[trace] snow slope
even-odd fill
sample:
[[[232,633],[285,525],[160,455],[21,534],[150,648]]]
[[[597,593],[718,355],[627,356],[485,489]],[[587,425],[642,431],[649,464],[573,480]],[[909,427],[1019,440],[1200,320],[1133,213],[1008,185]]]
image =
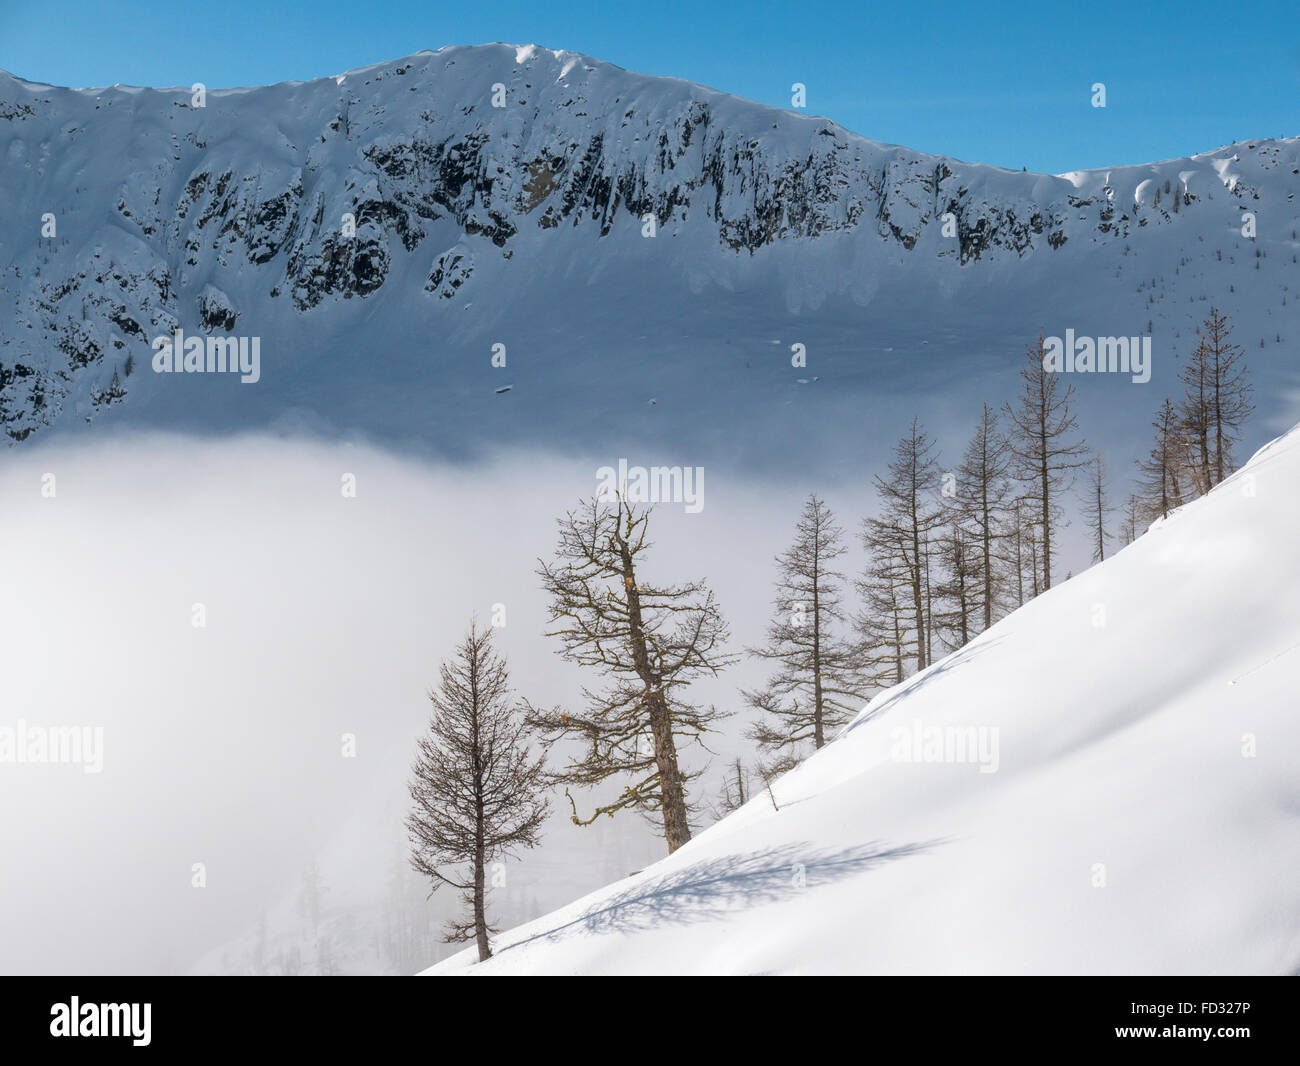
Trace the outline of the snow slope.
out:
[[[1300,624],[1290,592],[1300,584],[1299,428],[1263,448],[1243,470],[1115,556],[1036,599],[925,672],[878,696],[840,736],[765,793],[646,871],[501,936],[484,973],[1216,973],[1286,974],[1300,971],[1300,712]],[[901,738],[938,729],[969,730],[985,744],[977,761],[905,762]],[[463,972],[476,956],[464,951],[428,973]]]

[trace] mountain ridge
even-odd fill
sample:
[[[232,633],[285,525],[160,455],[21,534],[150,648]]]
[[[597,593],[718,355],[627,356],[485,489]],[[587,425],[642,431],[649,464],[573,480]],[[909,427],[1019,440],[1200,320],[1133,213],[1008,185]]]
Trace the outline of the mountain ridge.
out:
[[[553,49],[537,43],[519,44],[498,41],[472,45],[447,45],[437,49],[422,49],[409,54],[351,68],[336,74],[251,85],[206,87],[208,94],[223,96],[247,95],[263,90],[306,87],[335,83],[394,67],[407,65],[418,59],[438,56],[446,52],[497,48],[513,50],[517,53],[548,52],[558,60],[566,57],[601,65],[632,76],[665,83],[676,83],[777,113],[829,123],[853,137],[883,148],[896,148],[967,166],[986,168],[1010,174],[1026,173],[996,164],[939,153],[922,151],[903,144],[879,140],[849,128],[826,116],[768,104],[703,83],[672,75],[649,74],[583,53],[565,49]],[[189,95],[193,87],[148,85],[118,82],[100,86],[63,86],[31,79],[0,66],[0,79],[8,79],[31,93],[53,91],[92,95],[114,90],[126,93],[150,92]],[[1266,142],[1287,143],[1300,139],[1300,134],[1292,137],[1246,137],[1187,155],[1055,172],[1034,171],[1037,176],[1067,178],[1071,175],[1108,172],[1134,166],[1154,166],[1211,156],[1224,151]]]
[[[649,332],[621,329],[641,299],[660,306],[703,297],[743,318],[804,316],[836,303],[842,335],[903,301],[921,308],[931,292],[960,320],[994,289],[1015,306],[1045,271],[1073,283],[1104,252],[1122,269],[1132,241],[1151,251],[1143,260],[1197,258],[1208,235],[1230,234],[1247,211],[1294,221],[1300,142],[1259,140],[1162,163],[1044,175],[964,162],[869,140],[823,118],[772,108],[674,78],[636,74],[583,55],[524,46],[449,47],[323,79],[236,90],[212,90],[193,108],[189,90],[24,88],[0,78],[0,158],[9,195],[0,209],[0,314],[0,424],[14,443],[49,425],[118,418],[120,408],[163,420],[266,421],[299,396],[313,413],[346,425],[374,426],[373,414],[348,409],[355,389],[329,366],[333,345],[390,351],[426,334],[451,355],[420,367],[388,364],[426,392],[459,374],[459,352],[532,327],[558,304],[590,304],[589,319],[621,311],[605,333],[628,344]],[[273,367],[256,398],[147,375],[153,339],[176,331],[262,336]],[[1189,283],[1152,276],[1144,282],[1178,301]],[[693,323],[668,329],[678,348],[702,335]],[[1146,293],[1112,332],[1135,333]],[[1099,288],[1088,295],[1098,313],[1112,313],[1117,299]],[[538,349],[539,362],[560,359],[558,338]],[[1282,274],[1267,260],[1268,280],[1283,294]],[[1288,245],[1274,221],[1266,239]],[[48,216],[57,236],[41,239]]]

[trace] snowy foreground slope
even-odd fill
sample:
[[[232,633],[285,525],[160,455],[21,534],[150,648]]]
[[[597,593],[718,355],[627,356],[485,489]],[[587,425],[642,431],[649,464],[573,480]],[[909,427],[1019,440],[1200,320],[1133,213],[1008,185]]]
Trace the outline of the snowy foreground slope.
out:
[[[1293,973],[1300,969],[1300,711],[1300,623],[1292,594],[1299,585],[1300,428],[1263,448],[1245,469],[1108,560],[1047,593],[924,673],[878,696],[834,742],[774,785],[777,812],[765,794],[649,869],[497,938],[495,958],[470,973]],[[938,735],[949,729],[980,739],[967,762],[902,762],[904,737]],[[476,957],[468,950],[427,972],[464,972]]]

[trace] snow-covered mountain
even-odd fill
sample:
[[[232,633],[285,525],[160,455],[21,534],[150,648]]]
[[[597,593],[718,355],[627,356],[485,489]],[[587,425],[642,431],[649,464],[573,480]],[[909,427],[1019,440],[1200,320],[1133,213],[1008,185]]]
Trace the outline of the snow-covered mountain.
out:
[[[172,969],[205,972],[412,971],[439,957],[433,927],[448,903],[415,901],[393,869],[412,742],[427,720],[423,692],[466,618],[510,601],[510,657],[529,697],[550,705],[579,698],[581,678],[557,668],[533,567],[562,508],[594,490],[605,463],[708,465],[708,509],[661,517],[664,574],[707,572],[744,647],[762,639],[773,557],[807,491],[826,492],[851,530],[874,506],[871,480],[914,415],[927,425],[947,466],[959,456],[981,407],[1013,395],[1026,342],[1039,333],[1152,337],[1152,378],[1075,375],[1080,433],[1107,458],[1115,501],[1211,305],[1230,314],[1257,392],[1242,455],[1300,419],[1296,365],[1300,139],[1247,141],[1185,159],[1053,176],[1005,170],[873,142],[815,117],[533,46],[447,48],[317,81],[244,89],[59,89],[0,73],[0,472],[17,565],[4,572],[4,701],[34,722],[106,718],[113,753],[102,777],[5,776],[10,803],[41,816],[12,824],[4,847],[29,874],[4,933],[10,967],[151,971],[165,942]],[[826,752],[662,864],[504,937],[495,970],[1296,969],[1294,796],[1277,759],[1296,737],[1275,703],[1298,633],[1276,592],[1293,579],[1295,435],[1257,459],[1255,497],[1226,484],[1102,567],[1073,578],[892,694]],[[643,825],[577,831],[560,816],[543,854],[520,859],[491,905],[512,926],[647,864],[663,846]],[[915,722],[1000,727],[1000,770],[891,763],[892,729]],[[258,352],[257,374],[154,372],[152,341],[180,330],[188,338],[228,338]],[[127,871],[69,922],[62,895],[87,863]],[[759,679],[751,662],[701,691],[722,706]],[[1087,563],[1076,526],[1062,538],[1062,572]],[[364,759],[344,763],[335,739],[362,730]],[[720,756],[747,756],[740,715]],[[199,859],[214,870],[211,892],[189,883]],[[211,602],[212,631],[192,625],[192,607]],[[1259,740],[1254,759],[1236,754],[1247,731]],[[148,827],[122,851],[120,826]],[[32,931],[60,927],[56,947]]]
[[[1020,973],[1291,974],[1300,970],[1300,784],[1293,757],[1300,744],[1295,695],[1300,669],[1300,621],[1282,590],[1300,584],[1300,555],[1294,550],[1300,476],[1300,427],[1262,449],[1244,469],[1107,561],[1040,596],[949,657],[874,699],[834,741],[743,807],[652,867],[499,937],[495,956],[473,973]],[[471,949],[435,967],[435,973],[462,971],[477,958]]]
[[[657,438],[668,421],[684,442],[705,449],[729,428],[728,447],[746,453],[766,447],[765,422],[787,418],[793,401],[815,426],[833,425],[883,391],[934,389],[960,372],[967,384],[1008,365],[1037,330],[1156,336],[1157,381],[1172,382],[1174,360],[1212,300],[1241,317],[1264,374],[1280,373],[1281,347],[1296,335],[1295,262],[1300,141],[1252,141],[1169,162],[1050,176],[959,162],[861,138],[824,119],[765,107],[676,79],[641,76],[575,53],[502,45],[442,49],[316,81],[247,89],[61,89],[0,75],[0,420],[10,441],[91,422],[219,430],[287,425],[368,434],[461,453],[507,439],[588,440],[615,433]],[[152,373],[150,341],[174,332],[259,339],[260,378]],[[809,372],[791,373],[790,344],[806,345]],[[1117,399],[1144,411],[1155,401],[1139,388]],[[823,446],[822,428],[808,429],[808,448]],[[491,364],[496,344],[508,352],[504,369]]]

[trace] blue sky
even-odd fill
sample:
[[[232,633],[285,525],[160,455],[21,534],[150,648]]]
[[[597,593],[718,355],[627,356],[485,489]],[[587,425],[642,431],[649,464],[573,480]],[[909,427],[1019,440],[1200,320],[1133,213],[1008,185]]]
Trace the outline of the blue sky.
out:
[[[0,67],[32,80],[76,86],[113,84],[233,86],[306,79],[446,45],[504,41],[578,50],[633,70],[682,77],[772,105],[789,107],[792,82],[807,84],[807,109],[874,139],[1002,166],[1055,172],[1183,156],[1238,139],[1300,135],[1300,2],[1287,2],[1072,5],[1062,11],[1032,11],[1057,4],[946,2],[907,4],[762,0],[724,5],[666,0],[634,7],[609,2],[490,0],[484,3],[234,0],[211,5],[155,0],[121,4],[95,0],[0,0]],[[1107,108],[1090,106],[1092,83],[1106,84]]]

